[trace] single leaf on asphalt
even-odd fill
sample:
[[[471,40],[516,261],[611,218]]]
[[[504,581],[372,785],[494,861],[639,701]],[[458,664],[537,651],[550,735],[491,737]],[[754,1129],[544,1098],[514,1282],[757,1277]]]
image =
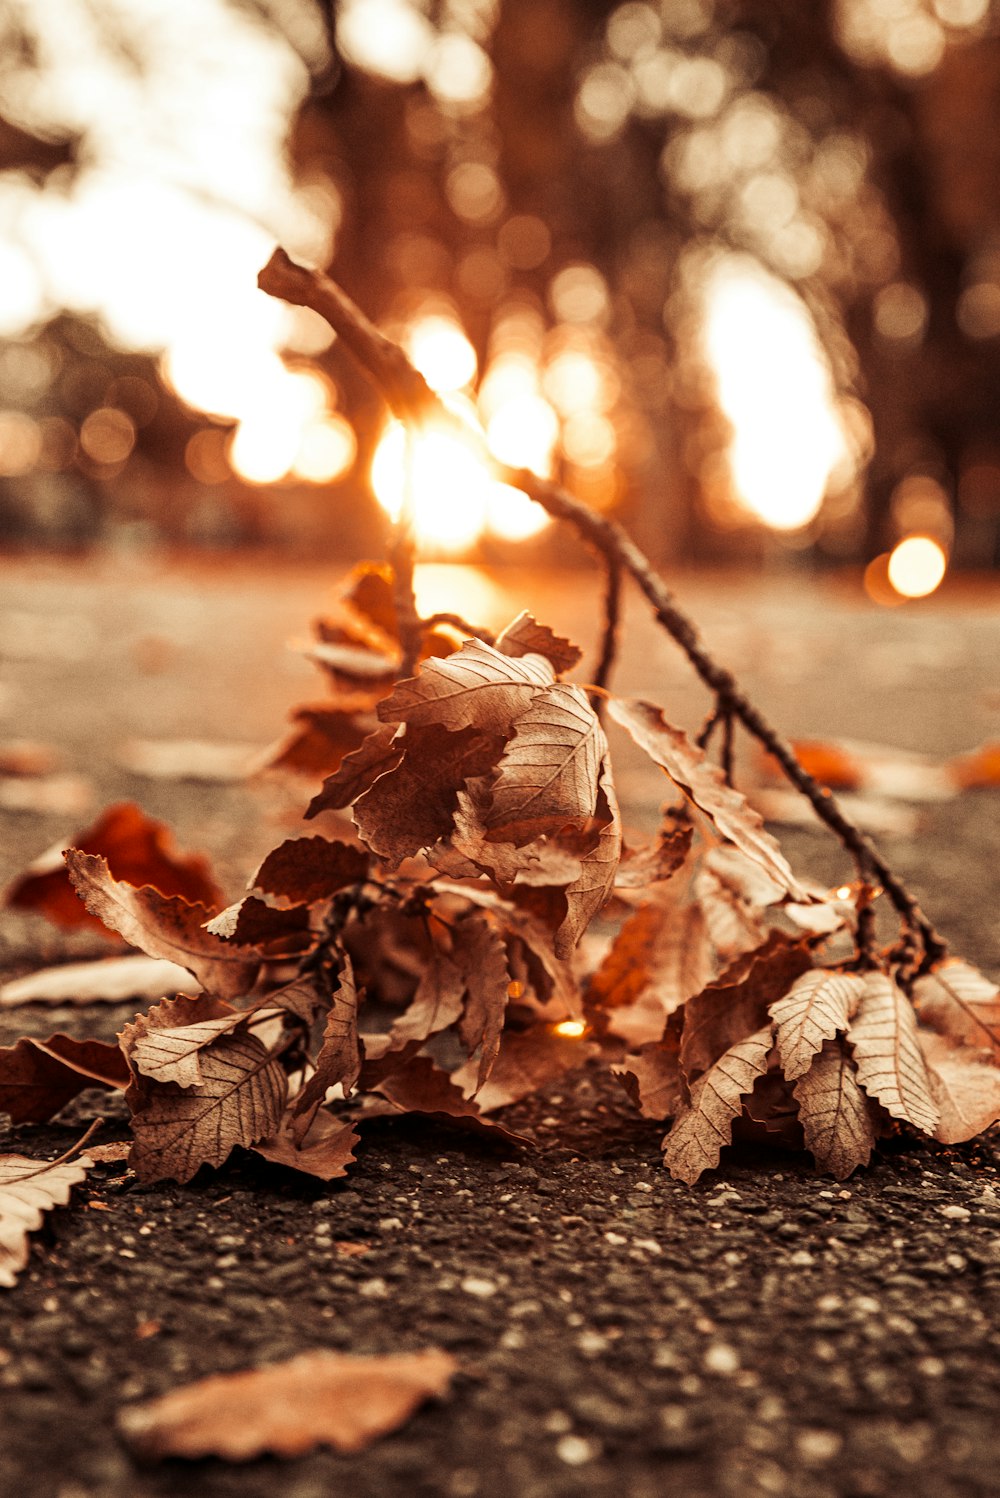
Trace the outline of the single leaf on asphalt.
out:
[[[340,1083],[345,1095],[349,1095],[360,1073],[362,1061],[358,1032],[358,1018],[359,992],[350,958],[344,954],[337,987],[332,994],[321,1046],[313,1075],[297,1097],[294,1110],[296,1119],[301,1121],[304,1116],[321,1104],[328,1089]],[[299,1122],[296,1126],[300,1138],[306,1133],[306,1127]]]
[[[684,733],[667,722],[660,709],[639,699],[625,700],[610,698],[608,704],[609,714],[630,733],[635,741],[713,823],[719,833],[755,862],[785,891],[801,899],[804,894],[776,840],[766,831],[762,819],[741,794],[728,784],[723,774]]]
[[[445,659],[426,661],[417,676],[398,683],[391,696],[379,704],[378,715],[383,722],[404,721],[415,726],[437,723],[453,731],[474,726],[486,733],[507,736],[537,693],[551,685],[554,679],[550,664],[537,654],[516,660],[478,640],[466,641],[459,651]]]
[[[727,1051],[690,1089],[690,1103],[678,1116],[663,1142],[664,1162],[672,1175],[688,1184],[696,1182],[705,1171],[718,1165],[723,1147],[731,1142],[733,1122],[740,1114],[744,1098],[752,1091],[756,1078],[766,1073],[772,1042],[771,1027],[767,1026]]]
[[[285,840],[266,857],[250,884],[250,893],[272,898],[289,906],[306,905],[328,898],[343,888],[364,881],[368,872],[369,858],[364,850],[352,844],[319,836]]]
[[[796,1082],[793,1089],[807,1149],[813,1154],[817,1169],[843,1180],[860,1166],[867,1164],[876,1141],[872,1105],[860,1086],[853,1061],[846,1053],[842,1039],[826,1039],[814,1056],[808,1070]]]
[[[982,1050],[956,1047],[946,1038],[926,1030],[920,1030],[920,1042],[926,1063],[932,1099],[939,1116],[933,1136],[944,1144],[962,1143],[975,1137],[1000,1119],[1000,1069],[985,1059]]]
[[[501,754],[492,788],[492,799],[485,821],[490,840],[521,844],[555,832],[567,825],[585,823],[595,815],[600,771],[607,752],[607,741],[586,695],[580,688],[564,683],[557,683],[539,693],[517,718],[513,736]]]
[[[398,1428],[428,1399],[445,1395],[458,1366],[449,1354],[433,1349],[421,1352],[386,1356],[360,1357],[322,1351],[303,1354],[289,1361],[255,1370],[213,1376],[182,1387],[158,1399],[123,1409],[119,1422],[126,1439],[146,1457],[177,1456],[191,1458],[213,1455],[243,1462],[264,1452],[293,1457],[324,1443],[343,1453],[362,1450],[378,1437]]]
[[[0,1113],[6,1113],[14,1124],[28,1121],[41,1122],[50,1118],[87,1087],[98,1087],[110,1090],[127,1087],[129,1079],[128,1067],[117,1045],[94,1040],[79,1040],[57,1032],[44,1041],[25,1037],[9,1048],[0,1048]]]
[[[283,1069],[256,1037],[246,1034],[224,1035],[200,1055],[201,1083],[183,1090],[176,1083],[154,1084],[139,1099],[140,1106],[131,1119],[135,1141],[129,1162],[143,1181],[167,1180],[189,1181],[203,1164],[221,1166],[236,1145],[247,1147],[277,1132],[285,1101],[286,1079]]]
[[[856,974],[848,974],[829,969],[813,969],[799,977],[789,991],[770,1006],[770,1014],[776,1025],[776,1043],[783,1073],[790,1082],[809,1071],[813,1058],[825,1041],[846,1030],[864,991],[864,980]]]
[[[276,1134],[252,1146],[252,1151],[269,1161],[325,1181],[338,1179],[346,1175],[348,1168],[355,1161],[354,1150],[360,1141],[354,1122],[337,1120],[321,1108],[315,1115],[301,1142],[297,1142],[291,1115],[286,1113]]]
[[[358,749],[346,755],[336,771],[324,780],[323,785],[306,810],[305,817],[309,820],[324,811],[344,809],[376,782],[378,778],[400,763],[404,750],[402,741],[398,738],[396,724],[381,725],[366,737]]]
[[[245,948],[230,944],[202,929],[211,912],[176,896],[164,896],[150,886],[137,887],[114,879],[104,858],[70,849],[65,856],[73,886],[91,911],[129,942],[155,957],[174,961],[194,975],[203,988],[226,999],[246,994],[253,985],[259,964],[254,955]]]
[[[917,1020],[910,1000],[889,976],[881,972],[872,972],[865,975],[860,1004],[848,1031],[860,1085],[892,1116],[907,1122],[928,1134],[933,1134],[938,1122],[938,1115],[919,1042]]]
[[[946,959],[914,984],[914,998],[918,1015],[923,1023],[963,1045],[990,1051],[995,1061],[1000,1061],[1000,988],[971,965],[961,959]]]
[[[476,1092],[478,1066],[475,1061],[468,1061],[451,1075],[451,1080],[468,1098],[474,1094],[479,1113],[490,1113],[532,1094],[556,1080],[583,1067],[598,1052],[597,1047],[582,1037],[560,1034],[557,1027],[540,1023],[523,1032],[504,1031],[496,1061],[488,1081]]]
[[[774,931],[762,946],[740,958],[684,1006],[680,1059],[683,1072],[690,1083],[706,1071],[734,1044],[765,1026],[769,1019],[768,1008],[776,994],[781,994],[811,967],[812,959],[806,942]]]
[[[222,903],[222,896],[204,856],[179,854],[168,826],[148,816],[132,803],[120,803],[109,807],[93,825],[83,831],[54,845],[30,865],[5,893],[5,903],[15,908],[37,910],[59,925],[74,928],[106,929],[99,915],[89,912],[75,894],[62,854],[69,845],[106,859],[113,877],[131,884],[152,886],[163,895],[176,895],[186,900],[213,908]]]
[[[360,837],[370,849],[392,866],[447,837],[452,829],[458,794],[469,778],[482,776],[492,769],[504,746],[501,738],[469,728],[454,732],[434,723],[426,727],[409,728],[401,742],[405,752],[402,762],[387,771],[356,802],[353,815]]]
[[[532,654],[544,656],[558,675],[574,668],[582,658],[582,651],[566,638],[556,634],[546,626],[539,624],[530,612],[522,611],[502,632],[496,642],[496,649],[510,657],[521,657]]]
[[[141,955],[129,955],[67,964],[38,971],[0,986],[0,1009],[31,1003],[69,1003],[83,1005],[98,1002],[117,1003],[131,998],[154,999],[192,985],[191,974],[177,963]]]
[[[44,1163],[17,1154],[0,1155],[0,1288],[10,1288],[15,1284],[18,1273],[27,1265],[29,1253],[29,1233],[42,1225],[46,1213],[55,1207],[68,1204],[72,1187],[81,1183],[91,1162],[86,1155],[69,1162]]]

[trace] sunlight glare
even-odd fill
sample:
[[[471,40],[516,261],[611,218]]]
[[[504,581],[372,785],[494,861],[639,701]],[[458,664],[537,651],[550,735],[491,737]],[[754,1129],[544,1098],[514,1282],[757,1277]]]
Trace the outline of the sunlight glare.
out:
[[[569,1038],[580,1038],[585,1033],[586,1027],[584,1022],[576,1020],[567,1020],[554,1025],[554,1032],[561,1036]]]
[[[487,423],[487,440],[490,450],[498,460],[514,468],[527,468],[541,476],[551,475],[553,454],[559,434],[559,423],[553,409],[543,397],[530,392],[512,397],[499,406]]]
[[[712,268],[705,292],[704,348],[717,380],[719,404],[733,427],[729,459],[734,487],[745,506],[770,528],[787,532],[807,525],[819,511],[832,471],[848,457],[845,435],[837,414],[831,375],[806,307],[787,287],[746,256],[727,255]]]
[[[934,592],[943,579],[947,568],[947,556],[941,545],[929,536],[912,535],[898,543],[890,555],[888,563],[888,577],[891,585],[897,593],[907,598],[923,598]]]
[[[400,422],[389,422],[378,444],[371,466],[371,482],[377,499],[390,518],[397,519],[402,510],[409,467],[416,539],[423,546],[453,552],[465,550],[477,541],[485,529],[491,479],[473,433],[467,437],[453,428],[429,425],[408,437]]]
[[[405,334],[404,341],[411,360],[433,390],[439,393],[457,392],[470,384],[475,377],[477,369],[477,360],[474,348],[457,322],[439,313],[423,315],[412,324]]]
[[[506,484],[494,483],[490,489],[487,514],[488,528],[492,534],[505,541],[518,541],[525,540],[539,533],[549,522],[549,517],[539,504],[529,498],[523,491]]]

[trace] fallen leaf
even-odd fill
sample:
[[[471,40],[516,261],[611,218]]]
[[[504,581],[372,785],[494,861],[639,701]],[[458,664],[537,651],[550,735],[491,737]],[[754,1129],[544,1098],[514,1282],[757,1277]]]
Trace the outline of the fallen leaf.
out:
[[[953,783],[963,790],[1000,786],[1000,742],[989,742],[968,753],[951,759],[944,768]]]
[[[934,1134],[938,1118],[918,1037],[917,1019],[909,999],[889,976],[881,972],[872,972],[865,975],[859,1006],[848,1030],[848,1039],[852,1048],[858,1079],[864,1090],[892,1116],[907,1122],[928,1134]]]
[[[132,1147],[131,1142],[129,1140],[96,1146],[87,1146],[87,1152],[88,1156],[94,1164],[109,1164],[123,1162],[128,1158]]]
[[[468,1098],[473,1096],[480,1113],[488,1114],[531,1095],[556,1080],[581,1068],[598,1053],[598,1048],[583,1037],[561,1035],[555,1027],[547,1024],[534,1026],[525,1032],[504,1031],[499,1052],[488,1081],[477,1092],[478,1064],[471,1060],[451,1074],[451,1080]]]
[[[601,766],[596,814],[599,830],[596,846],[582,857],[580,876],[564,890],[567,912],[555,933],[554,947],[557,957],[565,959],[570,957],[594,918],[605,905],[611,894],[620,857],[622,842],[622,826],[611,773],[609,756],[605,753]]]
[[[847,1030],[849,1023],[859,1004],[865,985],[861,977],[828,969],[814,969],[801,975],[785,995],[770,1005],[770,1013],[776,1025],[776,1044],[784,1076],[791,1081],[805,1074],[824,1042]]]
[[[478,1088],[487,1081],[497,1058],[509,994],[510,978],[505,947],[500,934],[487,917],[475,915],[458,922],[452,934],[452,957],[464,981],[466,993],[465,1005],[459,1024],[459,1034],[469,1053],[479,1050]]]
[[[238,783],[247,779],[260,758],[260,746],[244,744],[181,739],[153,740],[134,738],[123,742],[117,756],[119,764],[131,773],[148,779],[185,781],[197,783],[221,784]]]
[[[0,776],[39,777],[49,775],[59,767],[60,755],[52,745],[24,739],[0,741]]]
[[[572,669],[581,661],[582,651],[565,637],[557,635],[546,626],[539,624],[530,612],[522,611],[502,632],[496,642],[497,650],[511,657],[522,657],[526,655],[541,655],[547,659],[558,676]]]
[[[394,1022],[391,1033],[391,1043],[394,1049],[414,1040],[422,1042],[457,1021],[463,1012],[466,989],[464,976],[449,954],[435,946],[422,972],[412,1001],[404,1013]]]
[[[609,953],[591,980],[590,1000],[608,1011],[608,1028],[634,1046],[660,1038],[667,1017],[714,979],[716,968],[703,913],[697,905],[680,905],[673,896],[665,893],[643,905],[624,923]]]
[[[612,1067],[612,1074],[617,1077],[642,1116],[658,1121],[676,1116],[689,1104],[690,1094],[680,1068],[679,1045],[679,1028],[668,1022],[663,1038],[640,1047],[638,1051],[626,1055],[620,1065]]]
[[[846,1054],[840,1038],[825,1040],[814,1056],[808,1070],[796,1082],[793,1089],[807,1149],[813,1154],[817,1169],[842,1181],[860,1166],[867,1164],[876,1141],[871,1104],[860,1086],[853,1060]]]
[[[787,892],[800,899],[805,896],[777,842],[765,829],[761,818],[742,795],[727,783],[723,774],[684,733],[667,722],[660,709],[639,699],[625,700],[610,698],[608,704],[609,714],[630,733],[635,741],[712,822],[720,834],[738,847]]]
[[[338,1179],[346,1175],[355,1158],[354,1151],[360,1140],[354,1123],[336,1120],[321,1108],[315,1114],[305,1135],[297,1142],[291,1115],[285,1115],[276,1134],[253,1145],[252,1151],[269,1161],[325,1181]]]
[[[338,984],[332,995],[321,1046],[314,1073],[297,1098],[294,1113],[299,1123],[295,1126],[300,1138],[306,1133],[306,1126],[301,1124],[302,1118],[322,1103],[327,1091],[335,1085],[342,1085],[345,1097],[349,1095],[358,1078],[362,1063],[358,1032],[358,1008],[360,997],[350,957],[344,953]]]
[[[42,1162],[18,1155],[0,1155],[0,1287],[9,1288],[15,1284],[18,1273],[27,1265],[29,1253],[28,1234],[42,1225],[44,1215],[54,1207],[67,1205],[73,1186],[83,1183],[90,1160],[84,1156],[70,1162]]]
[[[264,1452],[293,1457],[324,1443],[343,1453],[362,1450],[376,1438],[401,1426],[425,1400],[444,1395],[458,1367],[452,1357],[441,1350],[377,1357],[358,1357],[322,1351],[303,1354],[289,1361],[256,1370],[218,1375],[181,1387],[160,1398],[122,1410],[119,1422],[126,1439],[146,1457],[180,1456],[192,1459],[213,1454],[232,1461],[246,1461]]]
[[[0,810],[8,813],[60,817],[75,817],[86,814],[94,800],[94,784],[86,777],[76,773],[63,773],[27,778],[21,774],[0,776]]]
[[[318,836],[285,840],[266,857],[251,882],[251,893],[277,898],[291,905],[307,905],[327,898],[347,886],[362,882],[368,875],[369,858],[364,850],[351,844]]]
[[[655,840],[648,843],[623,847],[620,863],[615,876],[615,889],[640,888],[667,880],[684,865],[690,853],[694,829],[690,822],[671,826],[662,831]]]
[[[795,740],[791,745],[800,764],[820,783],[835,789],[859,792],[878,798],[916,802],[930,802],[948,799],[956,793],[951,764],[947,766],[926,755],[879,745],[846,740],[828,742]],[[761,758],[765,772],[775,780],[783,779],[784,773],[771,756]]]
[[[70,1003],[83,1005],[95,1002],[117,1003],[132,998],[154,999],[191,985],[191,974],[177,963],[140,954],[66,964],[41,970],[0,986],[0,1008],[33,1003]]]
[[[364,740],[357,750],[345,756],[337,770],[325,779],[321,790],[312,800],[305,814],[309,820],[326,810],[339,810],[349,805],[386,773],[400,763],[405,750],[394,724],[380,726]]]
[[[269,900],[251,894],[245,896],[204,923],[204,928],[209,934],[244,947],[263,947],[277,941],[293,941],[298,949],[311,929],[308,908],[272,904]]]
[[[730,962],[744,953],[752,951],[762,943],[766,936],[766,930],[755,909],[708,867],[703,867],[698,873],[694,882],[695,897],[704,916],[709,937],[721,961]]]
[[[495,1121],[485,1118],[475,1099],[465,1097],[460,1086],[428,1056],[416,1056],[391,1071],[374,1089],[399,1111],[424,1115],[443,1123],[517,1143],[526,1143],[525,1139]]]
[[[984,1060],[982,1051],[955,1046],[944,1037],[922,1029],[919,1037],[926,1065],[932,1099],[939,1116],[933,1136],[944,1144],[956,1144],[974,1138],[1000,1119],[1000,1069]]]
[[[210,872],[207,860],[199,855],[180,855],[174,847],[172,834],[164,824],[149,817],[132,803],[120,803],[109,807],[92,826],[72,838],[57,843],[37,859],[5,892],[5,903],[13,908],[37,910],[59,925],[107,930],[101,921],[87,910],[75,893],[62,856],[67,846],[77,847],[81,852],[104,857],[114,878],[137,886],[150,885],[162,895],[173,895],[214,908],[223,898]]]
[[[286,1080],[284,1071],[259,1040],[248,1034],[224,1035],[202,1053],[200,1060],[203,1081],[184,1090],[174,1083],[153,1084],[131,1119],[135,1143],[128,1161],[143,1181],[173,1179],[183,1183],[191,1179],[203,1164],[221,1166],[236,1145],[247,1147],[277,1132],[285,1101]]]
[[[680,1060],[685,1077],[691,1082],[711,1067],[730,1047],[769,1023],[768,1009],[776,993],[782,993],[812,966],[808,945],[803,941],[774,931],[760,948],[742,957],[684,1005]]]
[[[301,706],[291,713],[293,726],[281,741],[263,756],[264,766],[269,769],[283,770],[309,776],[329,776],[337,770],[346,756],[356,751],[376,726],[373,710],[377,697],[370,693],[345,694],[334,703]]]
[[[930,973],[916,980],[913,987],[914,1000],[920,1020],[935,1030],[964,1045],[989,1051],[1000,1061],[1000,988],[971,965],[960,959],[950,958],[936,965]]]
[[[71,848],[65,855],[71,881],[90,911],[109,927],[119,932],[129,943],[158,958],[164,958],[185,967],[205,989],[227,999],[250,991],[259,963],[250,950],[227,943],[203,929],[211,913],[201,904],[192,904],[177,896],[166,896],[150,886],[137,887],[113,877],[104,858]]]
[[[580,688],[564,683],[557,683],[538,693],[515,721],[514,733],[498,761],[486,823],[490,839],[520,844],[558,831],[566,825],[588,821],[596,812],[599,772],[607,754],[607,741],[587,697]]]
[[[9,1048],[0,1048],[0,1112],[8,1114],[13,1124],[29,1121],[40,1122],[49,1119],[86,1088],[97,1087],[112,1090],[128,1086],[129,1069],[117,1045],[94,1040],[79,1040],[58,1032],[44,1041],[25,1037]]]
[[[160,1083],[173,1082],[182,1088],[202,1084],[201,1053],[221,1036],[247,1023],[250,1016],[207,995],[192,997],[179,995],[156,1006],[124,1028],[120,1038],[122,1049],[129,1062],[142,1075]]]
[[[512,732],[517,718],[529,707],[534,696],[554,682],[551,666],[540,656],[532,655],[519,659],[512,658],[478,640],[469,640],[451,657],[426,662],[417,676],[397,683],[392,695],[378,705],[378,717],[384,722],[402,721],[419,727],[436,722],[453,731],[474,726],[484,733],[506,736]]]
[[[772,1041],[771,1027],[767,1026],[730,1049],[690,1087],[690,1104],[679,1113],[663,1142],[664,1161],[671,1174],[687,1184],[694,1184],[705,1171],[718,1166],[723,1146],[731,1142],[733,1122],[741,1112],[744,1097],[752,1091],[756,1079],[766,1072]]]

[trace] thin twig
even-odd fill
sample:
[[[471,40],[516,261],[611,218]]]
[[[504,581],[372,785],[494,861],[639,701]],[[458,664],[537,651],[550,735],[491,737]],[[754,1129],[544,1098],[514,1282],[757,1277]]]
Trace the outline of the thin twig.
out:
[[[818,816],[856,860],[883,888],[903,921],[920,936],[926,964],[944,954],[946,945],[909,891],[867,836],[849,819],[832,794],[800,764],[794,752],[740,688],[735,678],[708,653],[697,631],[647,557],[617,522],[588,508],[561,487],[529,471],[497,463],[500,480],[524,491],[553,517],[571,525],[607,562],[630,574],[650,604],[659,623],[677,643],[704,684],[715,694],[720,711],[740,724],[775,757],[791,784],[806,798]],[[258,285],[267,292],[317,311],[330,323],[402,421],[422,420],[430,413],[448,419],[449,413],[397,345],[385,338],[332,280],[322,274],[294,264],[280,248],[258,277]]]
[[[450,612],[440,611],[424,618],[423,623],[425,628],[431,628],[441,625],[449,626],[459,632],[478,639],[491,646],[495,644],[495,635],[489,630],[473,625],[458,614]]]
[[[603,689],[607,688],[616,658],[621,616],[622,588],[622,567],[617,558],[608,558],[601,552],[600,557],[606,571],[604,606],[604,625],[600,654],[593,677],[594,685]]]

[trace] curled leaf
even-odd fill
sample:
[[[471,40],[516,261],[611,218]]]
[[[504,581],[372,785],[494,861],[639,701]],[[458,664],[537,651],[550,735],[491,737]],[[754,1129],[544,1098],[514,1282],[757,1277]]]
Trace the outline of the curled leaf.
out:
[[[966,1046],[990,1051],[996,1060],[1000,1061],[1000,988],[970,964],[960,959],[946,959],[914,983],[914,998],[921,1021],[940,1033]]]
[[[690,1088],[690,1104],[676,1116],[675,1123],[663,1141],[664,1162],[674,1177],[691,1185],[706,1171],[718,1165],[723,1147],[731,1142],[733,1122],[741,1112],[744,1097],[751,1092],[757,1078],[766,1072],[772,1043],[771,1027],[766,1027],[732,1047]]]
[[[865,986],[861,977],[828,969],[812,969],[799,977],[787,994],[771,1005],[770,1012],[776,1026],[776,1043],[783,1073],[789,1081],[805,1074],[823,1043],[841,1032],[846,1032],[851,1018],[859,1003]]]
[[[68,1204],[72,1187],[84,1181],[90,1162],[86,1156],[71,1161],[41,1162],[23,1156],[0,1154],[0,1287],[9,1288],[15,1284],[18,1273],[27,1265],[29,1253],[29,1233],[41,1226],[46,1213],[55,1207]]]
[[[83,1090],[92,1087],[113,1090],[127,1086],[129,1079],[128,1068],[118,1046],[95,1040],[80,1040],[57,1032],[44,1041],[24,1037],[11,1048],[0,1048],[0,1113],[6,1113],[14,1124],[27,1121],[42,1122],[52,1117]]]
[[[860,1086],[854,1063],[847,1054],[841,1039],[826,1039],[814,1056],[808,1070],[798,1079],[793,1088],[806,1145],[813,1155],[818,1170],[832,1174],[838,1180],[847,1178],[857,1167],[867,1164],[876,1141],[872,1106]]]
[[[556,634],[546,626],[539,624],[532,614],[523,610],[502,632],[496,642],[496,649],[511,657],[521,657],[531,654],[545,656],[558,676],[574,668],[582,658],[582,651],[566,638]]]
[[[315,1115],[301,1141],[297,1140],[292,1116],[286,1113],[276,1134],[253,1145],[252,1151],[269,1161],[324,1181],[343,1178],[354,1161],[354,1151],[360,1141],[355,1124],[334,1119],[321,1108]]]
[[[938,1124],[938,1115],[919,1042],[916,1016],[908,998],[888,975],[880,972],[866,973],[859,1006],[848,1032],[860,1085],[892,1116],[907,1122],[926,1133],[933,1134]]]
[[[535,654],[516,660],[478,640],[466,641],[458,652],[443,660],[435,659],[425,663],[418,676],[398,683],[391,696],[379,704],[378,715],[386,723],[401,721],[420,726],[437,723],[453,731],[470,727],[501,736],[510,734],[518,717],[528,708],[537,692],[550,686],[554,680],[550,664]]]
[[[969,1048],[956,1047],[942,1036],[921,1030],[920,1041],[925,1060],[933,1104],[939,1115],[933,1136],[945,1144],[960,1143],[975,1137],[1000,1119],[1000,1070],[985,1059],[982,1052]]]

